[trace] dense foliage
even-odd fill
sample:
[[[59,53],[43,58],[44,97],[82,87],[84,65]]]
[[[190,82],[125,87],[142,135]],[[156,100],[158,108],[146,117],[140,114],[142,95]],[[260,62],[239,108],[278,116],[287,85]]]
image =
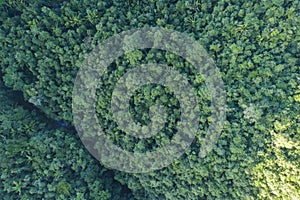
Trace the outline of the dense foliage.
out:
[[[80,200],[85,199],[131,199],[132,197],[124,185],[123,187],[113,179],[113,172],[102,167],[91,157],[83,146],[74,131],[62,128],[43,116],[42,117],[36,109],[31,111],[25,106],[20,105],[21,100],[16,101],[16,94],[11,91],[4,88],[1,81],[0,89],[1,107],[0,123],[1,141],[0,152],[0,170],[1,178],[0,193],[1,199],[76,199]]]
[[[115,143],[130,151],[147,151],[168,143],[174,132],[174,125],[178,117],[179,102],[168,89],[157,85],[143,87],[131,98],[131,112],[136,122],[146,125],[149,121],[148,110],[153,104],[162,104],[167,106],[168,120],[166,128],[158,135],[150,139],[140,140],[127,136],[117,128],[108,109],[111,93],[117,80],[129,69],[141,63],[165,63],[186,75],[197,92],[201,106],[201,129],[190,149],[178,160],[166,168],[146,174],[128,174],[116,171],[115,179],[129,187],[137,199],[300,199],[300,181],[300,33],[300,2],[292,0],[257,1],[205,0],[176,1],[172,0],[152,1],[123,1],[69,0],[56,3],[50,2],[10,1],[1,4],[0,52],[1,68],[5,85],[22,92],[26,100],[34,105],[54,120],[72,124],[71,102],[73,85],[76,74],[85,56],[97,44],[111,36],[122,31],[145,26],[155,26],[168,28],[183,32],[199,41],[214,60],[221,73],[227,91],[227,117],[224,129],[215,149],[204,159],[198,158],[201,137],[204,137],[209,119],[209,94],[205,87],[203,77],[195,72],[185,60],[168,52],[153,50],[135,51],[117,59],[110,67],[99,86],[106,89],[97,91],[98,99],[96,108],[100,123]],[[70,153],[57,156],[58,165],[69,156],[76,155],[75,162],[83,159],[80,143],[70,133],[60,130],[46,130],[37,123],[30,126],[40,131],[33,132],[31,136],[11,137],[11,141],[29,143],[30,148],[40,151],[38,157],[47,156],[49,149],[42,149],[44,142],[54,143],[58,153],[63,148]],[[77,174],[78,182],[70,181],[73,175],[66,175],[68,180],[50,180],[54,184],[72,188],[77,184],[85,189],[97,187],[93,184],[105,185],[101,180],[102,173],[90,168],[85,173],[93,179],[80,184],[84,175]],[[42,171],[38,175],[50,178],[52,170],[45,170],[51,167],[42,165],[37,168]],[[8,184],[6,191],[26,183],[16,181]],[[118,194],[113,194],[103,188],[101,194],[118,198]],[[12,148],[5,151],[15,156],[22,153]],[[85,155],[85,162],[96,165],[94,160]],[[18,160],[2,169],[9,169],[11,165],[18,165]],[[75,173],[83,173],[76,164]],[[18,116],[12,115],[8,122],[14,120]],[[18,127],[29,126],[29,121]],[[1,135],[6,135],[5,131],[1,129]],[[68,141],[60,145],[61,140]],[[30,145],[30,142],[42,145]],[[7,172],[7,177],[14,174]],[[53,159],[53,153],[48,159]],[[71,192],[67,195],[77,195]],[[96,179],[101,181],[95,184]],[[32,178],[27,176],[25,180]]]

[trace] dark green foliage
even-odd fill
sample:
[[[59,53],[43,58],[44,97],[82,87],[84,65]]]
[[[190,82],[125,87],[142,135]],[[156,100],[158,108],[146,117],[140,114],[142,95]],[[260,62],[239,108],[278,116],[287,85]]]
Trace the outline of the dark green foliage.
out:
[[[145,124],[149,122],[149,107],[160,103],[167,107],[168,121],[163,131],[154,138],[140,140],[129,136],[119,130],[113,120],[108,107],[113,89],[117,80],[129,69],[137,66],[142,63],[157,63],[169,65],[186,76],[197,91],[201,109],[201,126],[196,139],[189,150],[178,160],[166,168],[147,174],[128,174],[117,171],[116,179],[130,188],[137,199],[299,199],[300,183],[300,151],[300,114],[300,20],[300,2],[291,0],[261,1],[202,0],[174,1],[170,0],[156,1],[82,1],[70,0],[53,4],[53,2],[11,5],[23,1],[10,1],[1,4],[0,52],[1,68],[5,84],[13,89],[22,91],[26,100],[36,105],[51,118],[72,123],[71,100],[73,83],[84,56],[98,43],[117,33],[135,28],[147,26],[160,26],[183,32],[198,40],[208,52],[220,70],[227,91],[227,117],[224,129],[214,150],[204,159],[199,159],[200,139],[204,137],[209,119],[209,93],[205,87],[203,77],[195,72],[185,60],[168,52],[153,50],[134,51],[116,60],[103,77],[97,93],[98,97],[96,108],[100,124],[115,143],[130,151],[148,151],[164,145],[172,138],[175,129],[174,125],[178,118],[178,101],[168,89],[154,85],[146,86],[137,91],[130,101],[130,110],[135,122]],[[60,195],[66,198],[77,197],[74,188],[78,188],[78,196],[89,188],[86,198],[107,197],[111,196],[117,199],[119,194],[106,189],[103,178],[108,172],[99,166],[87,155],[73,134],[62,130],[49,130],[37,120],[29,120],[36,115],[16,106],[15,114],[1,121],[1,143],[5,141],[5,148],[0,148],[8,162],[1,162],[3,184],[0,188],[6,198],[27,191],[30,198],[32,189],[37,198],[46,195]],[[26,165],[22,162],[29,157],[35,160]],[[4,111],[2,117],[6,118],[11,111]],[[33,175],[27,176],[23,174],[34,171]],[[33,169],[26,168],[29,164],[34,165]],[[31,184],[32,180],[36,180],[34,188]],[[39,182],[38,175],[45,181]],[[72,170],[66,170],[63,166],[67,166]],[[15,169],[8,174],[7,169]],[[30,121],[17,120],[25,118]],[[12,161],[11,157],[19,157]],[[81,167],[86,166],[83,173]]]
[[[130,199],[131,195],[120,184],[113,180],[113,173],[99,165],[89,154],[82,145],[75,132],[61,128],[57,129],[51,128],[46,124],[47,120],[39,115],[34,111],[30,111],[12,100],[14,96],[12,92],[3,88],[2,82],[1,84],[0,95],[1,102],[0,129],[0,170],[1,178],[0,193],[1,199],[100,199]]]

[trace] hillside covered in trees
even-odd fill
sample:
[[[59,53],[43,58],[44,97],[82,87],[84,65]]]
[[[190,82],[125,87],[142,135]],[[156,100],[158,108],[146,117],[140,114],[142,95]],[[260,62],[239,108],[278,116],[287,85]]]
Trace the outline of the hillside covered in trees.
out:
[[[70,0],[63,1],[37,0],[8,0],[0,2],[0,108],[0,199],[166,199],[285,199],[300,199],[300,0],[255,0],[251,1],[217,0],[130,0],[126,1]],[[75,130],[72,113],[72,93],[76,76],[85,58],[98,44],[121,32],[144,27],[155,27],[178,31],[195,40],[202,45],[214,62],[224,83],[226,94],[226,117],[223,129],[213,149],[204,157],[199,156],[201,146],[210,122],[211,104],[210,94],[205,84],[205,78],[185,59],[171,52],[155,49],[147,49],[135,50],[115,59],[101,79],[96,92],[97,100],[95,108],[99,124],[113,143],[130,152],[145,152],[154,150],[170,143],[176,132],[176,124],[180,119],[180,100],[166,87],[156,84],[150,84],[137,89],[129,101],[132,118],[137,123],[147,125],[151,121],[149,111],[152,106],[157,104],[164,105],[167,118],[164,128],[155,136],[141,139],[129,136],[117,126],[109,108],[113,91],[118,80],[129,71],[139,65],[152,63],[170,66],[185,77],[196,92],[200,111],[199,129],[194,141],[181,157],[162,169],[146,173],[128,173],[112,169],[97,160],[86,150]]]

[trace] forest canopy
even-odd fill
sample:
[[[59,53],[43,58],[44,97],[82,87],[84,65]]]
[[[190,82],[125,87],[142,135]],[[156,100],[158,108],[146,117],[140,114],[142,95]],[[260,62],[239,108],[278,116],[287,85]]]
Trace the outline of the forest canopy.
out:
[[[53,1],[9,0],[0,2],[0,73],[1,79],[0,142],[0,169],[1,175],[0,196],[4,199],[268,199],[300,199],[300,29],[300,2],[293,0],[255,1],[211,0],[149,0],[111,1],[83,0]],[[180,119],[179,101],[168,88],[155,84],[144,86],[138,89],[130,100],[130,112],[135,123],[148,124],[150,120],[149,108],[157,103],[166,107],[167,121],[161,132],[152,138],[139,139],[129,136],[118,128],[109,109],[112,93],[118,79],[131,69],[141,64],[156,63],[170,66],[185,76],[196,91],[200,110],[200,127],[194,142],[181,157],[165,168],[153,172],[132,174],[111,169],[92,157],[81,142],[74,128],[72,112],[72,92],[77,73],[88,53],[104,40],[121,32],[142,27],[159,27],[178,31],[196,40],[203,46],[218,68],[226,89],[226,118],[223,130],[213,150],[203,158],[199,158],[198,154],[210,120],[210,95],[205,84],[205,79],[183,58],[173,53],[155,49],[135,50],[116,59],[110,66],[98,85],[95,109],[101,127],[106,130],[106,134],[115,144],[128,151],[135,152],[151,151],[169,143],[176,131],[176,122]]]

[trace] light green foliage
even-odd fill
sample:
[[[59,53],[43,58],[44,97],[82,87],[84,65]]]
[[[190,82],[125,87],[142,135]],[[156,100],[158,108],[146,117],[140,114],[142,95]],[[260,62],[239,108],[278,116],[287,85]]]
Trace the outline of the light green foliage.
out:
[[[199,158],[200,141],[204,138],[210,118],[209,100],[210,96],[202,76],[193,70],[186,61],[171,53],[157,50],[141,50],[132,52],[119,58],[111,65],[99,84],[96,108],[100,124],[114,143],[129,151],[145,152],[162,146],[168,143],[176,132],[176,123],[180,117],[178,100],[167,88],[156,85],[147,85],[137,90],[130,102],[130,111],[135,122],[146,125],[151,118],[149,111],[152,105],[164,105],[168,118],[164,128],[158,135],[148,139],[138,139],[131,137],[120,131],[114,122],[109,108],[111,93],[118,79],[130,69],[144,63],[155,63],[166,64],[186,76],[196,91],[200,104],[200,129],[190,149],[178,160],[166,168],[146,174],[128,174],[116,171],[116,179],[123,184],[127,184],[137,199],[299,199],[299,162],[300,106],[299,102],[300,68],[299,55],[300,51],[300,2],[291,0],[235,1],[226,0],[214,1],[205,0],[123,1],[70,0],[62,2],[59,7],[51,6],[53,2],[45,4],[39,2],[13,7],[11,1],[1,4],[0,52],[1,72],[6,85],[23,92],[25,99],[33,103],[51,118],[72,123],[71,100],[73,83],[84,56],[98,43],[117,33],[135,28],[147,26],[159,26],[173,29],[185,33],[199,41],[216,63],[226,87],[227,97],[227,117],[222,135],[213,151],[204,158]],[[86,189],[91,190],[89,198],[118,198],[118,193],[112,193],[101,186],[105,183],[93,177],[102,177],[101,168],[88,167],[89,163],[98,167],[91,158],[87,158],[82,146],[78,151],[79,142],[74,139],[71,133],[61,130],[49,131],[37,121],[25,121],[1,120],[3,138],[10,136],[4,150],[12,157],[19,157],[13,162],[1,162],[2,170],[13,169],[11,173],[3,171],[1,177],[4,181],[1,190],[10,195],[21,195],[30,187],[37,196],[60,194],[61,199],[71,197],[75,199],[86,198]],[[31,158],[34,172],[32,176],[17,177],[25,173],[27,165],[22,164],[27,155]],[[63,164],[70,167],[79,179],[74,182],[74,175],[69,172],[64,175]],[[25,109],[18,107],[12,117],[16,119],[23,115]],[[32,179],[36,180],[34,188],[29,186]],[[127,48],[131,47],[133,41],[126,41]],[[28,112],[26,119],[36,115]],[[40,176],[47,181],[38,181]],[[69,151],[62,154],[62,149]],[[43,189],[36,191],[37,186]],[[45,163],[41,162],[45,159],[49,160]],[[109,55],[110,51],[102,53]],[[85,171],[80,173],[83,167]]]
[[[280,113],[273,115],[273,125],[269,130],[270,137],[264,152],[259,151],[260,162],[256,164],[256,165],[251,173],[253,177],[255,185],[259,190],[258,197],[261,199],[299,199],[300,177],[300,134],[300,117],[299,113],[300,109],[300,104],[291,100],[292,98],[284,100],[290,102],[282,109]],[[293,93],[296,91],[290,91]]]
[[[262,113],[260,108],[255,106],[252,104],[248,105],[250,106],[243,106],[244,110],[243,112],[244,116],[244,118],[249,120],[252,123],[256,122],[261,117]]]

